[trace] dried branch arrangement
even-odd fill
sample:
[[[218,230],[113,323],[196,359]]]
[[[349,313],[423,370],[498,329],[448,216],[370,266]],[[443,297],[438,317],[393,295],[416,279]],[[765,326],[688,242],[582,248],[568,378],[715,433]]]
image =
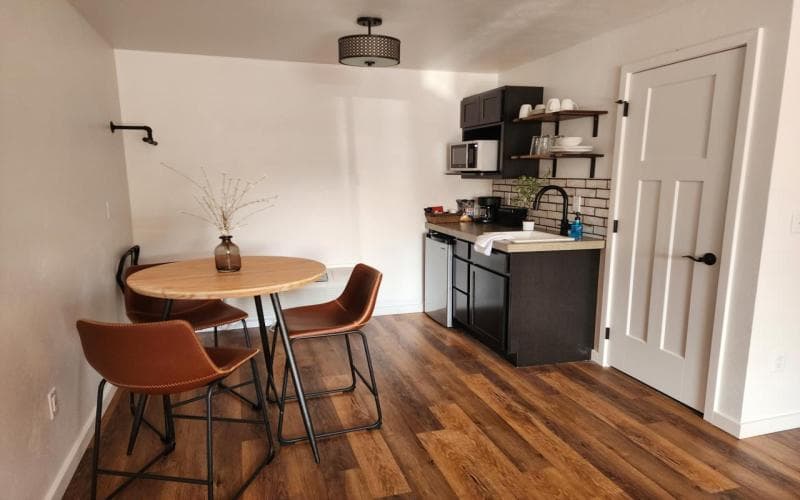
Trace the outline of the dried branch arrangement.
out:
[[[193,196],[200,209],[200,213],[181,211],[181,213],[197,218],[217,228],[222,236],[230,236],[233,231],[246,225],[246,221],[256,214],[274,206],[273,202],[278,195],[248,200],[248,196],[255,187],[266,179],[265,175],[253,181],[231,176],[224,172],[220,173],[221,181],[219,186],[215,189],[209,178],[205,168],[201,167],[202,178],[198,180],[163,162],[163,166],[191,182],[197,191]]]

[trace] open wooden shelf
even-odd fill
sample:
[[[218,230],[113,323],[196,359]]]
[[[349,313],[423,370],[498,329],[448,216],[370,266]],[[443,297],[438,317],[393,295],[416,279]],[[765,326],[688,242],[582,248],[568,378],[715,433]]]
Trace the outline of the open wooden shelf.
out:
[[[547,155],[517,155],[511,156],[511,160],[520,160],[524,159],[531,160],[552,160],[562,158],[595,158],[604,157],[604,154],[594,153],[552,153]]]
[[[535,122],[551,122],[555,124],[555,135],[559,135],[560,122],[562,121],[583,118],[592,118],[593,122],[593,128],[592,137],[598,137],[599,116],[609,113],[604,110],[562,110],[564,111],[541,113],[522,118],[513,119],[512,123]]]
[[[554,122],[587,117],[594,117],[608,113],[608,111],[602,110],[562,110],[564,111],[540,113],[523,118],[518,118],[513,120],[513,123],[529,121],[550,122]]]
[[[596,158],[604,157],[604,154],[594,153],[553,153],[546,155],[514,155],[509,158],[512,160],[549,160],[553,161],[553,166],[552,177],[557,177],[557,163],[558,159],[582,158],[586,158],[590,159],[590,179],[595,177]]]

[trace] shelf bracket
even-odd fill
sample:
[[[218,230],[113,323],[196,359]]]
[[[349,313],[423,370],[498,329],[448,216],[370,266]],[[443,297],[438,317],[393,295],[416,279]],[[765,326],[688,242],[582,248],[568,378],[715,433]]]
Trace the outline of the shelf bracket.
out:
[[[554,135],[558,136],[559,134],[560,124],[560,120],[558,120],[554,122],[555,127],[554,131]]]
[[[552,175],[550,175],[554,178],[557,177],[557,172],[558,160],[555,158],[553,158],[552,161]]]
[[[595,176],[596,158],[594,157],[592,157],[590,161],[590,178],[594,178]]]
[[[593,137],[597,137],[598,135],[599,121],[599,115],[594,115],[593,118]]]

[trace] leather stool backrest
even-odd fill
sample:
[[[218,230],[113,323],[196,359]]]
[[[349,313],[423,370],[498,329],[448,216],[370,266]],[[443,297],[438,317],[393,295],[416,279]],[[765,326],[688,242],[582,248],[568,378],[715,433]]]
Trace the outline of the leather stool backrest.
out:
[[[115,386],[126,388],[139,393],[170,394],[202,386],[219,377],[222,372],[211,360],[188,322],[178,320],[162,322],[131,324],[104,323],[79,319],[77,326],[85,356],[90,365],[103,377]]]
[[[378,293],[382,279],[382,273],[375,269],[364,264],[357,264],[354,268],[352,273],[344,290],[337,300],[343,308],[353,315],[353,317],[358,318],[355,322],[359,325],[366,324],[372,316],[377,298]]]

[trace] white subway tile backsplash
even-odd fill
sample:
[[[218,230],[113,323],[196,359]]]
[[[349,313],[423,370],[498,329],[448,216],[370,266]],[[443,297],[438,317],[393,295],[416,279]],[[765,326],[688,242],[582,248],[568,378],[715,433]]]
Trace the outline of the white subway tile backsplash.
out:
[[[563,187],[569,197],[568,203],[569,219],[573,219],[575,215],[572,210],[575,196],[582,196],[582,217],[585,233],[591,235],[605,237],[609,213],[610,179],[582,179],[551,178],[539,180],[544,184],[550,184]],[[550,191],[541,198],[539,210],[529,209],[529,216],[541,228],[549,230],[558,230],[562,215],[562,198],[560,194]],[[517,181],[513,179],[493,180],[493,195],[501,197],[506,205],[510,205],[517,191]]]

